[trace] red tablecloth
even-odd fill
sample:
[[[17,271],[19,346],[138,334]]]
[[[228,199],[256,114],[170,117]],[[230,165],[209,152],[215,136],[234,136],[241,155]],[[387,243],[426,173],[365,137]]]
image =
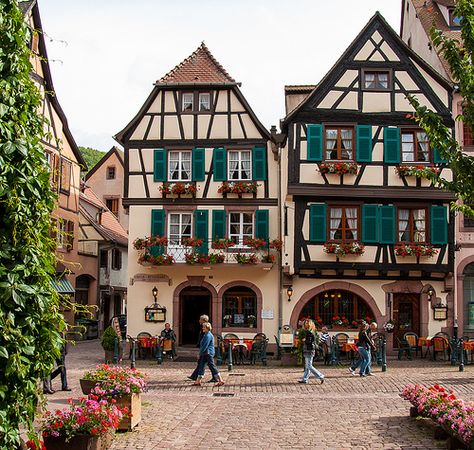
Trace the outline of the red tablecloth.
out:
[[[232,347],[235,347],[239,345],[245,345],[249,351],[251,350],[253,342],[253,339],[224,339],[226,347],[230,342],[232,345]]]

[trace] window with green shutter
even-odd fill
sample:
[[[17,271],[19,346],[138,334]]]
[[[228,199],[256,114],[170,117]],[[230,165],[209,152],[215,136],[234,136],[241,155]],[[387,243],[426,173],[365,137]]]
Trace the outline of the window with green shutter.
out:
[[[261,181],[267,180],[267,151],[266,147],[254,147],[252,152],[253,180],[263,180]]]
[[[255,221],[256,225],[255,236],[256,238],[263,239],[268,241],[269,237],[269,210],[257,210],[255,214]]]
[[[432,205],[430,214],[431,230],[431,243],[435,245],[442,245],[448,243],[448,235],[447,206]]]
[[[192,152],[192,177],[193,181],[205,181],[205,148],[194,148]]]
[[[202,245],[197,249],[199,253],[204,254],[208,254],[208,218],[209,214],[208,210],[194,210],[194,228],[195,226],[194,234],[196,238],[204,240],[203,241]]]
[[[379,243],[379,212],[378,214],[379,209],[378,205],[368,204],[364,204],[362,207],[362,241],[365,243]]]
[[[439,149],[437,148],[433,148],[433,153],[434,163],[439,164],[446,164],[447,162],[447,160],[441,156],[441,153]]]
[[[384,163],[400,163],[400,150],[401,149],[400,142],[400,132],[399,128],[393,128],[386,127],[384,130]]]
[[[388,206],[379,206],[379,223],[380,227],[379,230],[380,242],[384,244],[395,244],[395,224],[396,220],[395,213],[395,207],[390,205]]]
[[[151,236],[161,236],[161,237],[165,236],[165,211],[162,209],[155,209],[151,211]],[[163,246],[154,246],[150,248],[150,255],[157,256],[163,254],[164,250]]]
[[[166,181],[166,150],[162,148],[154,149],[154,182],[162,182]]]
[[[322,161],[323,145],[323,128],[321,124],[307,124],[307,159],[310,161]]]
[[[226,231],[226,210],[212,210],[212,238],[213,240],[225,238],[227,234]]]
[[[318,243],[322,243],[326,242],[326,228],[327,204],[311,204],[309,207],[309,213],[310,235],[310,241]]]
[[[372,125],[358,125],[356,128],[356,162],[372,162]]]
[[[223,148],[215,148],[213,152],[213,163],[214,181],[226,181],[227,177],[227,163],[226,158],[227,160],[226,150]]]

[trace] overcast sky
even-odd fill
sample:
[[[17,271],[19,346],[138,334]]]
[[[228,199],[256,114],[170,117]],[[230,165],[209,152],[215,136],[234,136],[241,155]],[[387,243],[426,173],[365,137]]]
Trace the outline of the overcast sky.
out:
[[[187,0],[38,0],[55,89],[77,143],[105,151],[117,143],[111,138],[132,119],[152,89],[152,84],[193,52],[204,41],[214,56],[234,79],[242,83],[242,92],[264,126],[277,125],[284,114],[284,84],[317,84],[377,10],[399,34],[401,0]]]

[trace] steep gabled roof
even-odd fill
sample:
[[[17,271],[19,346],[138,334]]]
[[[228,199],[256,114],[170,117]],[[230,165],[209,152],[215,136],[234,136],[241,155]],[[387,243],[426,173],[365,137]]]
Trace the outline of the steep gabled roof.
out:
[[[292,118],[303,108],[307,105],[312,102],[313,98],[322,90],[327,89],[330,84],[330,80],[332,73],[338,69],[346,61],[352,59],[353,55],[361,47],[360,43],[365,41],[365,36],[369,30],[376,29],[384,33],[387,33],[400,48],[432,77],[447,89],[452,89],[452,84],[410,48],[406,44],[386,21],[381,14],[377,11],[362,30],[343,53],[330,70],[326,74],[322,80],[318,83],[316,87],[301,104],[288,114],[281,122],[281,128],[285,127]]]
[[[118,147],[114,146],[113,146],[97,163],[85,176],[85,180],[87,180],[106,162],[112,154],[116,154],[118,159],[122,166],[123,168],[124,166],[124,157],[123,153]]]
[[[207,47],[203,41],[200,46],[189,56],[159,80],[155,84],[162,84],[199,83],[209,84],[212,83],[236,83],[234,79],[230,76],[220,63],[216,60]]]
[[[449,7],[455,6],[454,0],[411,0],[417,16],[429,40],[431,41],[430,35],[430,31],[433,26],[437,29],[440,30],[449,38],[461,41],[461,33],[459,29],[454,29],[450,28],[439,8],[438,3],[444,6]],[[439,50],[435,48],[435,50],[441,63],[447,74],[451,75],[449,64]],[[403,15],[405,12],[405,0],[402,4],[402,23],[400,35],[403,35]]]

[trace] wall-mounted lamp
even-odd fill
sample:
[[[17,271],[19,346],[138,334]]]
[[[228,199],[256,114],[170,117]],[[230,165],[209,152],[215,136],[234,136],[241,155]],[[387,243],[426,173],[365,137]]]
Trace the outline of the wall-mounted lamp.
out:
[[[430,301],[430,303],[433,299],[434,294],[435,294],[433,289],[429,289],[427,293],[428,297],[428,301]]]
[[[293,290],[292,286],[289,286],[287,289],[288,302],[292,301],[291,300],[291,298],[293,294]]]
[[[157,303],[157,300],[158,290],[156,286],[152,289],[152,294],[154,298],[154,303]]]

